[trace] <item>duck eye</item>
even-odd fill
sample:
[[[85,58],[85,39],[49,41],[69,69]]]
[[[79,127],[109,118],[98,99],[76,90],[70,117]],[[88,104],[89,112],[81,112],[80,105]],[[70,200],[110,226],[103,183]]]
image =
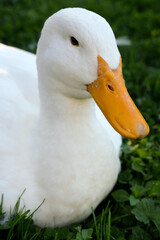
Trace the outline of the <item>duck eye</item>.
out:
[[[70,37],[71,44],[78,47],[79,45],[79,41],[78,43],[77,39],[72,36],[73,37]]]

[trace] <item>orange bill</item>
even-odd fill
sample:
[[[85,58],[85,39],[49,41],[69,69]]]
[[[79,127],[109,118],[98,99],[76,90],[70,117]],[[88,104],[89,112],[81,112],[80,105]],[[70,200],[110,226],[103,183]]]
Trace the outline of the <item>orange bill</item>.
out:
[[[98,78],[93,82],[87,86],[87,89],[90,93],[101,110],[113,128],[123,136],[133,139],[141,139],[148,135],[149,131],[149,127],[148,125],[130,97],[126,88],[122,73],[122,63],[121,58],[118,68],[114,70],[112,70],[102,57],[98,56]]]

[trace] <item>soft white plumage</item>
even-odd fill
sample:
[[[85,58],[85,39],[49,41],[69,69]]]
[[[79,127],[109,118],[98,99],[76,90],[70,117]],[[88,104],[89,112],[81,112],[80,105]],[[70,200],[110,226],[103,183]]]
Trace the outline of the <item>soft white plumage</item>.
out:
[[[34,55],[18,49],[0,45],[0,146],[0,194],[4,194],[4,211],[10,211],[10,206],[14,207],[19,195],[26,189],[21,204],[32,211],[45,199],[45,201],[35,215],[35,223],[41,226],[63,225],[82,220],[91,213],[91,207],[96,207],[100,202],[111,190],[115,183],[120,169],[119,150],[121,143],[121,136],[114,131],[97,107],[86,89],[86,85],[94,81],[97,77],[97,55],[102,56],[113,70],[118,67],[120,56],[114,35],[108,23],[100,16],[84,9],[74,8],[61,10],[49,18],[46,22],[38,45],[37,60],[39,87],[38,89],[36,68]],[[73,35],[79,42],[79,47],[73,46],[70,39]]]

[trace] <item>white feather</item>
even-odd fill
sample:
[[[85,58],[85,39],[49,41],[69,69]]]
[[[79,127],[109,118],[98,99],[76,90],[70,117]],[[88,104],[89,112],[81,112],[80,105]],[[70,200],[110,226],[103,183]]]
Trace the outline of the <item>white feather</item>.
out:
[[[10,206],[13,208],[20,194],[26,189],[22,197],[22,204],[32,211],[45,199],[45,201],[35,215],[35,223],[41,226],[63,225],[79,221],[87,217],[91,212],[91,207],[95,208],[114,186],[120,169],[119,150],[121,143],[121,136],[113,130],[91,98],[86,89],[86,85],[94,81],[97,77],[97,56],[101,55],[113,69],[119,65],[119,53],[114,35],[108,23],[100,16],[84,9],[72,8],[61,10],[49,18],[45,23],[38,46],[37,57],[38,78],[34,54],[0,44],[0,139],[0,194],[4,194],[4,211],[10,211]],[[72,35],[79,41],[80,47],[73,46],[69,40]]]

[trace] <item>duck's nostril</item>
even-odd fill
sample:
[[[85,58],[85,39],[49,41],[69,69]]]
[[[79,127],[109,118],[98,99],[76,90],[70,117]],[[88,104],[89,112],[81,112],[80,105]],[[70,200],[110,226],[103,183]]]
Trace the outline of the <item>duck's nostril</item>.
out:
[[[113,91],[114,91],[114,88],[110,85],[109,84],[107,85],[110,90]]]

